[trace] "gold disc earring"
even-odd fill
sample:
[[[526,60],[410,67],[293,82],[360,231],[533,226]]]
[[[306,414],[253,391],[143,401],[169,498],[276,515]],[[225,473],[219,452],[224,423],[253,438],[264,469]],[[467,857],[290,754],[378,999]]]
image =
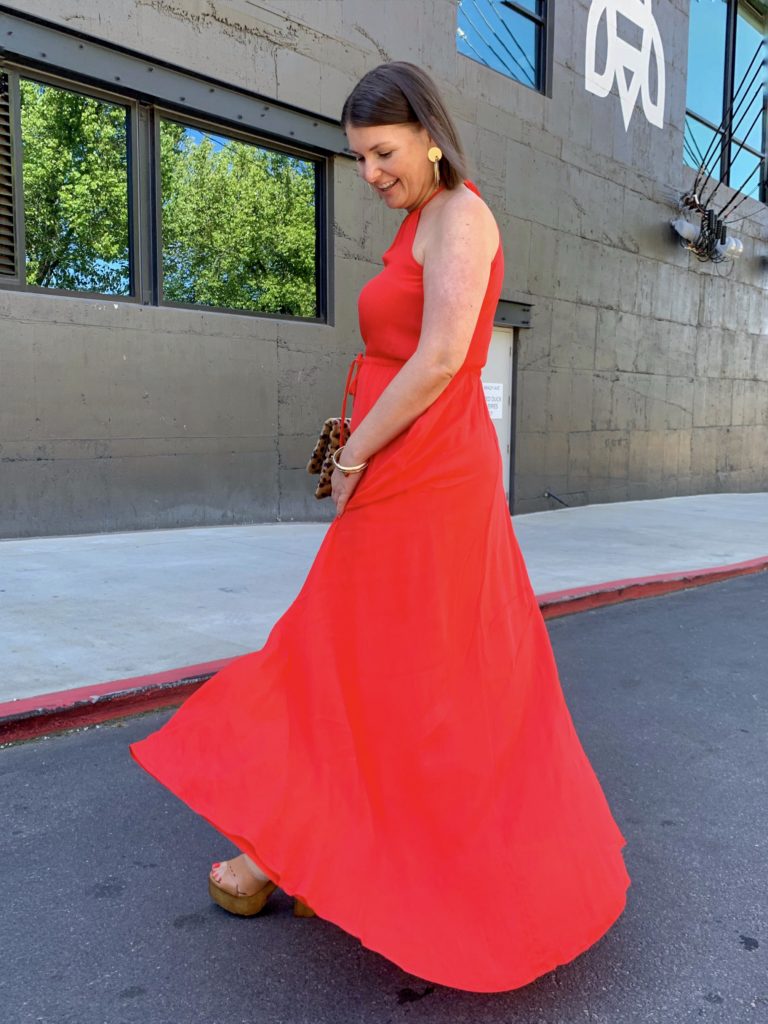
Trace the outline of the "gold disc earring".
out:
[[[440,178],[439,162],[443,155],[441,149],[437,146],[433,146],[428,151],[427,155],[429,160],[433,162],[434,176],[434,180],[436,188],[439,184]]]

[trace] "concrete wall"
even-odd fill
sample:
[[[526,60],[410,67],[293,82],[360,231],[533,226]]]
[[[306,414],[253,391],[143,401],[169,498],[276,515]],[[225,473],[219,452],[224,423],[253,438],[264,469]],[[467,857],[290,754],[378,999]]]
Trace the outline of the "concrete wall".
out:
[[[520,331],[515,488],[517,513],[550,507],[544,488],[575,504],[723,490],[764,490],[768,485],[768,273],[763,259],[765,216],[739,225],[745,255],[729,269],[699,262],[676,244],[668,224],[675,200],[694,176],[681,160],[687,52],[687,2],[659,0],[653,5],[665,48],[667,88],[664,130],[651,126],[638,108],[626,132],[616,91],[601,99],[584,87],[584,48],[588,3],[578,0],[555,5],[551,96],[540,95],[456,53],[454,0],[265,0],[257,6],[243,0],[170,1],[27,0],[12,7],[335,119],[345,96],[363,72],[383,61],[402,58],[425,65],[440,82],[474,164],[472,175],[493,209],[504,237],[507,272],[502,299],[533,303],[533,328]],[[334,164],[334,322],[328,326],[0,291],[0,536],[331,517],[331,501],[317,502],[304,467],[320,421],[338,407],[347,363],[360,346],[355,305],[360,287],[376,270],[400,220],[375,201],[348,159]],[[766,208],[749,198],[738,211],[749,219]]]
[[[682,162],[688,29],[686,1],[653,3],[665,50],[666,104],[663,131],[648,123],[638,105],[625,132],[615,85],[609,97],[599,98],[584,88],[584,47],[588,2],[557,4],[553,96],[539,112],[539,98],[516,91],[527,104],[513,116],[498,115],[509,135],[501,194],[521,218],[512,218],[505,237],[513,263],[517,240],[521,248],[511,283],[534,302],[534,330],[522,334],[516,512],[547,508],[540,495],[545,486],[572,504],[718,491],[763,490],[768,486],[768,267],[765,260],[765,206],[747,198],[738,213],[756,218],[738,226],[746,251],[735,265],[703,263],[677,245],[669,225],[674,199],[688,188],[695,174]],[[604,67],[603,52],[598,51],[597,68]],[[481,118],[491,117],[481,99]],[[732,190],[721,187],[723,203]]]

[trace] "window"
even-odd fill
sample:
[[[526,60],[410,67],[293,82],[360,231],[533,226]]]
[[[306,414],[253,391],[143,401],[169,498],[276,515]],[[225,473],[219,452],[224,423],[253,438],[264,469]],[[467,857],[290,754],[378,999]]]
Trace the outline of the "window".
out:
[[[768,5],[757,0],[691,0],[689,19],[689,46],[684,153],[684,162],[697,169],[704,163],[715,181],[721,181],[736,190],[761,201],[766,202],[766,122]]]
[[[315,204],[315,177],[313,163],[223,135],[203,131],[163,117],[159,121],[161,182],[162,294],[165,302],[201,305],[312,317],[316,313]]]
[[[122,297],[127,300],[308,319],[321,319],[320,238],[317,197],[322,175],[320,159],[261,142],[246,132],[170,112],[160,107],[15,66],[0,67],[0,283],[31,290]]]
[[[457,20],[457,48],[458,52],[526,85],[538,91],[544,90],[544,77],[547,7],[546,0],[459,0]]]
[[[129,250],[129,191],[128,158],[129,115],[128,108],[22,77],[19,81],[22,153],[21,185],[23,197],[26,283],[32,286],[115,295],[131,294]]]

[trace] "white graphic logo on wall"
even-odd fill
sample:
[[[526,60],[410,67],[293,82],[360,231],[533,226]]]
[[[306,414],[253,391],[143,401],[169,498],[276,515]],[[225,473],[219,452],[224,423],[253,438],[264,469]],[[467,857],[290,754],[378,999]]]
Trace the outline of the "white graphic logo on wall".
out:
[[[585,81],[587,90],[601,97],[608,97],[615,78],[617,82],[625,130],[627,130],[639,94],[641,95],[643,110],[648,121],[662,129],[665,92],[665,69],[663,48],[659,30],[651,9],[651,0],[592,0],[588,17],[586,42]],[[640,50],[617,35],[617,13],[642,30],[642,39]],[[600,21],[604,16],[607,38],[607,52],[605,69],[601,74],[596,71],[596,42]],[[650,75],[652,54],[655,59],[657,86],[656,103],[652,102],[650,94]]]

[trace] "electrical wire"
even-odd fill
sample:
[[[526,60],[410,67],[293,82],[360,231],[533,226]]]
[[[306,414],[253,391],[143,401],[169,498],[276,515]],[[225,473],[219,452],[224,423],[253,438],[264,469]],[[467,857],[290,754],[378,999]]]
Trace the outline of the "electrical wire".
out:
[[[713,153],[712,169],[707,169],[707,165],[713,145],[719,141],[727,127],[729,134],[733,134],[731,127],[735,116],[740,106],[749,95],[747,90],[737,104],[736,100],[756,59],[762,50],[764,44],[762,40],[758,45],[754,55],[735,92],[732,100],[706,151],[702,164],[694,183],[694,192],[706,187],[712,175],[712,171],[718,160],[717,146]],[[749,90],[760,71],[761,67],[765,66],[766,60],[759,64],[747,88]],[[700,186],[700,175],[706,170],[708,170],[706,178]],[[749,106],[742,116],[743,118],[749,110]],[[758,86],[757,94],[760,91]]]

